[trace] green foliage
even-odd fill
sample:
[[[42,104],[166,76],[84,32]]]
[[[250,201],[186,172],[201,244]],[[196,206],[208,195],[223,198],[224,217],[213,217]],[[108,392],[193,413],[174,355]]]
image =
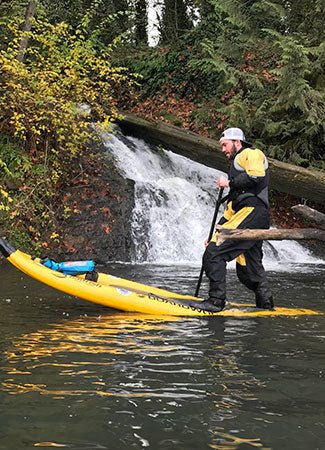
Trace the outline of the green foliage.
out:
[[[185,50],[162,48],[158,47],[154,48],[147,48],[141,47],[137,49],[128,45],[124,47],[124,53],[113,54],[117,63],[125,65],[129,67],[131,71],[141,75],[141,77],[138,81],[142,88],[142,92],[144,96],[153,96],[157,92],[163,91],[163,86],[169,85],[170,92],[174,92],[180,95],[185,95],[191,96],[196,86],[192,82],[191,75],[186,69],[188,59],[191,53]]]
[[[69,211],[58,205],[58,193],[69,181],[71,166],[78,164],[79,158],[85,151],[85,144],[90,138],[90,127],[94,120],[107,127],[117,115],[117,104],[129,106],[134,76],[129,74],[134,71],[141,74],[141,96],[162,100],[161,117],[178,124],[177,111],[167,109],[168,101],[185,97],[188,112],[195,102],[196,106],[191,113],[191,119],[203,129],[218,138],[221,129],[234,125],[244,128],[248,137],[274,157],[304,166],[312,164],[324,170],[325,127],[325,41],[324,28],[325,4],[323,0],[253,0],[242,2],[235,0],[209,0],[191,1],[178,3],[166,0],[161,24],[167,33],[163,36],[165,45],[153,48],[144,45],[145,39],[137,39],[143,43],[136,46],[136,30],[144,26],[138,6],[144,11],[144,1],[129,2],[125,0],[38,0],[37,19],[27,36],[21,32],[27,0],[3,0],[0,6],[1,27],[0,64],[0,122],[3,138],[0,142],[0,203],[2,224],[10,223],[23,240],[26,232],[37,243],[44,228],[57,229],[57,220],[64,220]],[[30,41],[22,64],[16,59],[22,37],[28,37]],[[188,15],[189,8],[199,7],[200,21],[193,27]],[[12,18],[16,18],[9,28],[4,25]]]
[[[34,147],[37,152],[38,147],[50,146],[49,151],[56,150],[60,145],[60,150],[67,150],[72,153],[76,153],[89,134],[88,122],[91,115],[80,105],[87,104],[93,115],[104,119],[104,126],[109,124],[117,116],[116,101],[121,84],[128,81],[123,68],[111,66],[110,61],[111,46],[98,53],[94,48],[92,40],[85,33],[83,26],[73,33],[65,23],[54,25],[39,21],[34,24],[33,31],[29,35],[30,42],[23,65],[16,59],[23,34],[15,23],[10,26],[15,37],[6,50],[0,54],[2,69],[0,88],[3,93],[0,100],[0,107],[2,121],[8,124],[15,136],[26,142],[28,148]]]
[[[186,2],[183,0],[164,0],[162,7],[162,16],[160,26],[160,43],[164,44],[173,42],[193,27],[193,24],[189,17],[187,9],[188,9],[188,1]]]
[[[323,157],[323,150],[325,143],[325,89],[318,89],[314,82],[313,60],[319,57],[319,49],[312,49],[306,48],[297,36],[285,36],[272,33],[272,37],[276,39],[275,44],[280,49],[278,67],[273,71],[277,77],[277,83],[275,89],[275,95],[269,109],[269,119],[265,124],[264,132],[271,140],[279,142],[270,146],[270,151],[273,156],[282,159],[286,159],[296,164],[308,166],[308,162],[315,162]],[[281,131],[274,125],[279,122],[281,116]]]
[[[97,45],[103,47],[108,44],[112,43],[115,38],[128,31],[132,26],[130,19],[129,5],[127,0],[113,0],[109,1],[103,0],[57,0],[54,2],[51,0],[42,0],[44,14],[51,23],[65,22],[75,29],[82,27],[96,39]]]
[[[124,68],[113,66],[110,61],[113,45],[99,51],[92,35],[87,33],[87,23],[83,22],[74,32],[66,23],[51,24],[44,20],[36,20],[33,24],[32,31],[28,33],[29,42],[23,63],[17,60],[20,43],[25,35],[20,29],[19,21],[11,22],[10,29],[12,38],[8,47],[0,52],[0,124],[2,131],[11,137],[0,149],[0,165],[12,174],[10,182],[17,186],[12,193],[13,202],[9,211],[5,203],[7,213],[1,216],[1,222],[11,221],[20,229],[28,232],[37,243],[43,229],[55,229],[59,218],[57,208],[59,192],[69,181],[71,165],[75,164],[76,159],[87,151],[87,144],[94,136],[93,123],[97,121],[97,129],[108,130],[111,124],[119,115],[117,109],[118,98],[132,89],[133,79]],[[0,198],[6,199],[6,190],[2,189]]]
[[[0,49],[5,48],[7,44],[8,40],[10,40],[10,33],[7,27],[7,23],[15,17],[19,17],[24,18],[27,1],[21,0],[1,0],[0,5]]]
[[[268,31],[276,41],[276,43],[280,48],[281,59],[278,64],[278,67],[272,71],[277,75],[279,80],[277,88],[278,97],[277,104],[282,106],[288,110],[293,107],[305,111],[307,107],[306,100],[311,88],[307,79],[306,78],[310,73],[311,68],[308,56],[309,50],[300,43],[292,36],[284,36],[278,33]]]
[[[215,121],[215,137],[226,126],[242,126],[254,142],[261,143],[271,156],[305,166],[311,164],[321,167],[325,145],[325,93],[325,47],[323,19],[325,14],[325,3],[319,0],[290,0],[286,2],[271,0],[240,2],[233,0],[203,0],[201,4],[201,20],[196,27],[180,38],[175,38],[168,46],[144,49],[139,53],[125,59],[129,65],[142,75],[143,96],[153,96],[170,91],[196,102],[198,108],[191,115],[203,128],[211,129],[211,116]],[[205,113],[210,108],[210,119]]]

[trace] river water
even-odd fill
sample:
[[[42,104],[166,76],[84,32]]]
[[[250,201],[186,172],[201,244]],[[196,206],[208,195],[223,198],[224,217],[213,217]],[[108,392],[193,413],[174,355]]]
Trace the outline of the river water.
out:
[[[0,448],[8,450],[59,447],[74,449],[191,449],[246,450],[250,449],[305,450],[323,449],[325,440],[324,377],[324,316],[277,317],[240,319],[226,318],[172,318],[127,314],[107,309],[67,296],[24,276],[5,261],[1,265],[1,326]],[[306,265],[283,271],[269,271],[269,279],[277,304],[282,306],[307,307],[324,312],[325,287],[323,282],[325,270],[324,264]],[[182,292],[194,292],[199,269],[194,265],[112,264],[102,269],[114,274]],[[249,297],[236,281],[235,272],[230,269],[228,275],[229,297],[247,301]],[[202,283],[202,294],[206,294],[206,284]]]
[[[123,449],[196,450],[206,449],[227,450],[269,449],[276,450],[319,450],[324,448],[325,436],[324,379],[325,315],[239,319],[231,318],[178,318],[147,316],[110,310],[62,294],[25,276],[4,261],[0,263],[1,281],[0,349],[1,355],[0,384],[0,449],[11,450],[57,447],[72,449]],[[99,269],[115,275],[183,293],[194,294],[204,242],[209,229],[217,194],[214,180],[220,173],[162,149],[158,152],[139,140],[123,136],[105,137],[108,150],[116,159],[121,171],[135,182],[135,204],[132,228],[134,247],[133,264],[111,262]],[[316,248],[312,251],[295,242],[284,241],[265,244],[265,262],[276,305],[287,307],[303,307],[325,312],[324,249]],[[230,265],[228,273],[228,297],[245,302],[252,299],[236,279],[234,268]],[[201,290],[202,297],[208,293],[205,280]]]

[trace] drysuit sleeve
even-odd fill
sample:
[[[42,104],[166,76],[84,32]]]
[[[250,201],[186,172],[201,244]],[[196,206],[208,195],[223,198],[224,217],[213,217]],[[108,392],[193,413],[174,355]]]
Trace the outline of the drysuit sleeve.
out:
[[[241,189],[254,186],[262,182],[266,174],[267,162],[266,158],[262,151],[257,149],[245,149],[237,155],[234,161],[234,167],[236,170],[237,174],[231,177],[230,176],[229,184],[230,188],[237,189]]]

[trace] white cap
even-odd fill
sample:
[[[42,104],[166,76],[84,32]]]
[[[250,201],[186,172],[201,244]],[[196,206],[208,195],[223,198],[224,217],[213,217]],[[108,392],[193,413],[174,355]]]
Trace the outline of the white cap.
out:
[[[250,147],[252,145],[248,142],[247,142],[243,131],[239,128],[227,128],[222,134],[220,138],[220,142],[223,140],[238,140],[242,141],[245,145]]]

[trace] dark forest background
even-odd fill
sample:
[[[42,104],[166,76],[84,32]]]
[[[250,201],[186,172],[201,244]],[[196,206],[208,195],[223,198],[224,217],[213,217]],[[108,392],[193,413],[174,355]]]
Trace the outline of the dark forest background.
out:
[[[94,122],[105,129],[118,117],[120,111],[131,111],[139,115],[165,121],[217,139],[226,126],[238,126],[271,157],[305,167],[325,168],[325,72],[325,4],[323,0],[86,0],[2,0],[0,6],[0,167],[0,204],[3,221],[9,221],[22,231],[21,241],[26,240],[26,233],[38,242],[45,226],[55,221],[54,217],[69,215],[72,211],[56,209],[57,191],[71,182],[71,165],[86,152],[89,159],[89,124]]]

